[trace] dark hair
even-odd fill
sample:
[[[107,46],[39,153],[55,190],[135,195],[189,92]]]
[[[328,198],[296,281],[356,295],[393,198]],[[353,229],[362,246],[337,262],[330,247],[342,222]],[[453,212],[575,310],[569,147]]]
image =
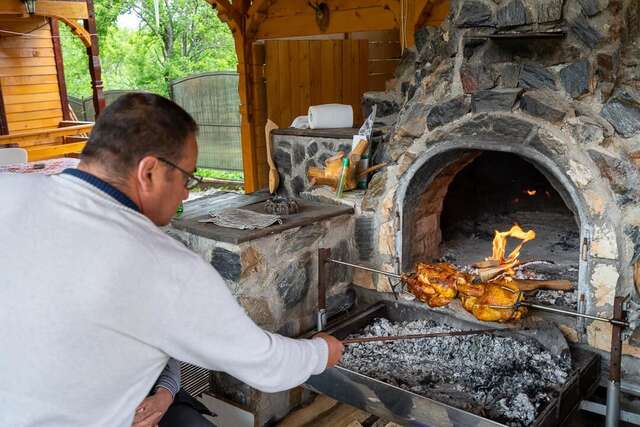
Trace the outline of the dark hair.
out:
[[[99,116],[82,153],[82,160],[89,162],[98,162],[103,167],[114,174],[114,178],[125,178],[143,157],[152,155],[165,158],[176,162],[180,160],[188,136],[197,132],[198,126],[192,117],[182,108],[166,98],[151,93],[128,93],[120,97],[106,108]]]

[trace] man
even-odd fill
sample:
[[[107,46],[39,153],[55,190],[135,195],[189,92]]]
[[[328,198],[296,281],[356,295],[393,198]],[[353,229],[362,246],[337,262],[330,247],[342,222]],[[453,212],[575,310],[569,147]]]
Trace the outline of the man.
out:
[[[147,395],[170,357],[210,369],[224,371],[267,393],[291,388],[340,361],[342,343],[327,335],[309,340],[296,340],[263,331],[247,316],[225,285],[223,279],[208,263],[157,228],[168,223],[193,183],[197,152],[195,122],[184,110],[164,98],[149,94],[129,94],[118,99],[101,114],[86,145],[79,167],[57,175],[11,175],[0,177],[0,240],[4,248],[0,261],[0,426],[131,426],[136,407]]]

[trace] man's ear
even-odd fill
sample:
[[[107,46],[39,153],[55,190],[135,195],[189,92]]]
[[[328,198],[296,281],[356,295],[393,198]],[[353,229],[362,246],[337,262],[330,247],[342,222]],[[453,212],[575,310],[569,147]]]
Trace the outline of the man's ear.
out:
[[[136,178],[139,184],[140,188],[143,192],[150,192],[152,189],[154,184],[157,180],[160,172],[159,162],[157,158],[152,156],[145,156],[138,164]]]

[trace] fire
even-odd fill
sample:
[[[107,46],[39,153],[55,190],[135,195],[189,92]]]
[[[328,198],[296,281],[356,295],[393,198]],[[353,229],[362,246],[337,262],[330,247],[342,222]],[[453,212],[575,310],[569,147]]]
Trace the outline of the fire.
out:
[[[515,261],[518,257],[522,248],[526,242],[535,239],[536,235],[534,230],[530,230],[526,232],[523,231],[520,226],[516,224],[508,231],[503,232],[495,231],[495,235],[492,244],[492,256],[486,259],[489,261],[495,261],[499,264],[509,264]],[[521,243],[505,258],[507,242],[509,237],[521,240]]]
[[[533,196],[536,195],[537,191],[535,190],[526,190],[526,192],[529,196]]]

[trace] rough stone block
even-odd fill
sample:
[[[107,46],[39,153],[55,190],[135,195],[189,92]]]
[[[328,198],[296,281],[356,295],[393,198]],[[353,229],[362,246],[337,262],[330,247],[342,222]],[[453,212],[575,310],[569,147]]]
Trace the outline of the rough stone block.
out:
[[[473,113],[496,111],[511,111],[518,97],[522,91],[522,89],[519,88],[515,89],[498,89],[478,91],[472,95],[471,104],[471,108]]]
[[[593,237],[591,243],[591,254],[595,257],[614,260],[618,258],[617,240],[614,231],[609,228],[610,227],[595,226]]]
[[[604,131],[597,121],[586,116],[580,116],[578,117],[568,119],[566,123],[568,129],[577,143],[586,145],[601,144],[604,138]]]
[[[421,136],[426,129],[427,123],[426,119],[427,117],[428,106],[419,102],[412,102],[408,108],[402,113],[397,129],[397,134],[400,136],[406,136],[415,138]]]
[[[564,0],[536,0],[534,3],[537,8],[537,22],[540,23],[554,22],[562,19],[562,12]]]
[[[434,106],[430,108],[426,118],[428,129],[432,130],[435,128],[451,122],[460,117],[466,114],[470,111],[470,106],[463,95]]]
[[[496,16],[496,26],[499,28],[505,28],[518,26],[528,24],[532,22],[530,14],[522,0],[510,0],[503,6],[498,9]]]
[[[532,89],[541,89],[543,88],[556,89],[556,83],[553,74],[547,70],[540,64],[523,64],[520,70],[519,77],[519,85],[522,87]]]
[[[460,6],[455,22],[460,27],[474,27],[493,26],[494,24],[492,9],[485,1],[477,0],[463,0]]]
[[[293,148],[293,160],[294,164],[302,164],[305,158],[305,147],[301,144],[295,144]]]
[[[612,305],[614,301],[619,274],[615,266],[607,264],[599,263],[594,266],[591,278],[591,284],[595,299],[595,306],[604,307]]]
[[[286,309],[293,307],[301,301],[308,291],[311,279],[311,263],[309,255],[306,260],[302,259],[295,263],[290,264],[285,270],[277,273],[275,279],[276,287]]]
[[[362,202],[361,206],[363,210],[375,210],[379,207],[380,201],[380,197],[384,194],[386,187],[386,171],[382,171],[375,174],[374,175],[369,183],[369,185]]]
[[[497,78],[498,86],[502,88],[515,88],[518,86],[520,70],[521,68],[520,64],[512,63],[503,63],[499,64],[493,64],[492,67]]]
[[[464,92],[468,94],[481,90],[490,89],[495,87],[495,82],[492,77],[490,72],[483,64],[473,64],[467,63],[462,66],[460,70],[460,76]]]
[[[258,298],[246,296],[239,296],[238,299],[239,304],[243,307],[254,322],[263,328],[270,330],[275,326],[275,320],[270,308],[267,300],[263,298]]]
[[[373,217],[366,217],[362,216],[355,219],[355,242],[359,255],[359,259],[364,260],[370,259],[372,255],[374,247],[374,237],[375,231],[374,227],[375,225]]]
[[[605,10],[608,5],[609,0],[578,0],[584,14],[588,16],[593,16]]]
[[[570,28],[574,35],[585,45],[592,49],[596,48],[603,39],[603,35],[598,30],[592,26],[584,15],[580,14],[570,23]]]
[[[570,108],[570,107],[566,101],[559,97],[554,96],[552,92],[545,90],[535,90],[525,92],[521,100],[521,108],[528,113],[534,116],[541,118],[550,122],[558,122],[563,120]]]
[[[596,57],[596,75],[601,79],[607,81],[615,81],[620,65],[620,58],[619,51],[613,47],[598,53]]]
[[[235,281],[239,281],[241,274],[241,260],[239,254],[220,247],[215,247],[212,252],[211,259],[211,264],[220,274],[225,279]]]
[[[560,71],[559,76],[565,91],[574,98],[577,98],[589,92],[591,79],[591,68],[588,59],[583,59],[567,66]]]
[[[601,115],[610,122],[618,133],[627,138],[637,135],[640,131],[640,92],[630,87],[622,87],[605,105],[601,111]]]
[[[593,175],[589,169],[583,165],[574,161],[572,158],[569,162],[569,168],[567,173],[572,179],[576,185],[580,188],[586,188],[593,179]]]
[[[638,190],[640,187],[640,177],[637,169],[633,163],[624,159],[614,157],[600,150],[595,149],[591,149],[587,152],[598,168],[602,176],[608,180],[618,202],[623,205],[632,202],[637,201],[639,197]]]

